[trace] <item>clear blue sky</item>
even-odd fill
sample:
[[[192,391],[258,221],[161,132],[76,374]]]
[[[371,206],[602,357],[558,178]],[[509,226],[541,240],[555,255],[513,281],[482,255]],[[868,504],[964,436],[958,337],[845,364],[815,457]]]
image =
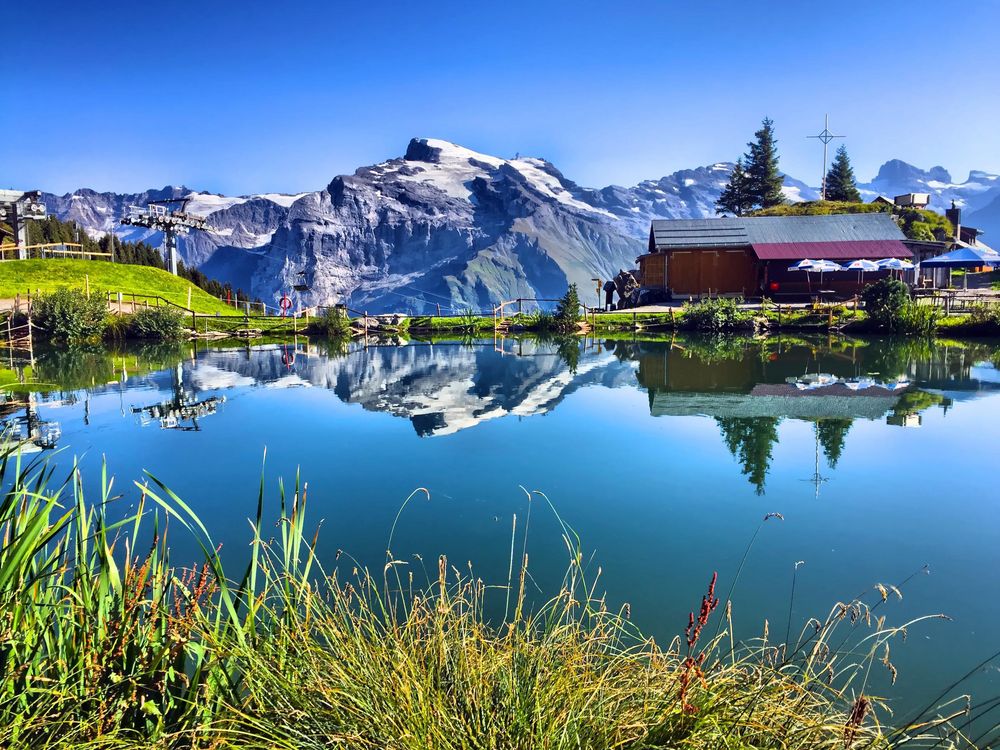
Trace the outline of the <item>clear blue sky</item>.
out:
[[[736,158],[764,114],[776,121],[782,169],[815,185],[819,179],[821,148],[804,136],[820,131],[825,111],[835,132],[844,133],[859,178],[870,179],[881,162],[896,156],[925,168],[941,163],[962,181],[971,167],[1000,173],[1000,2],[924,3],[840,2],[820,12],[812,2],[489,2],[254,2],[86,3],[64,0],[43,5],[21,2],[5,8],[3,53],[17,74],[0,77],[0,186],[66,191],[83,186],[124,191],[177,183],[227,194],[320,189],[335,175],[401,154],[412,136],[440,137],[496,155],[530,154],[548,158],[582,185],[629,184],[686,167]]]

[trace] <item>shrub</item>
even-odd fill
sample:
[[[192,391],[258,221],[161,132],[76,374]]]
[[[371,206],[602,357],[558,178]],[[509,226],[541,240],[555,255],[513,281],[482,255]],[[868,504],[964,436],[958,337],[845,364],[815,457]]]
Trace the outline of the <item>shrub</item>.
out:
[[[540,331],[547,331],[554,330],[556,326],[554,314],[544,311],[537,310],[519,313],[510,319],[513,324],[529,330]]]
[[[950,220],[934,211],[905,207],[895,209],[895,213],[905,236],[910,239],[925,241],[939,240],[952,236],[954,230]]]
[[[346,311],[342,308],[335,307],[331,308],[327,308],[320,321],[320,327],[325,334],[332,338],[347,338],[351,336],[351,327],[350,320]]]
[[[697,302],[685,306],[683,312],[683,323],[685,327],[706,331],[716,331],[731,330],[746,327],[751,319],[751,315],[748,311],[741,309],[740,305],[743,301],[742,297],[732,298],[725,298],[719,297],[703,299]]]
[[[973,306],[970,312],[970,321],[973,325],[994,326],[1000,328],[1000,304],[980,303]]]
[[[97,337],[102,332],[107,314],[106,299],[100,295],[89,296],[81,290],[62,288],[54,292],[38,296],[33,303],[33,323],[51,338],[65,341],[71,343],[76,343]]]
[[[918,334],[934,334],[941,316],[939,309],[932,305],[920,305],[912,301],[908,301],[899,311],[894,329],[897,333]]]
[[[910,299],[909,290],[903,282],[896,279],[883,279],[866,287],[861,294],[869,320],[875,327],[888,331],[909,334],[930,334],[934,332],[940,319],[940,311],[931,305],[920,305]]]
[[[878,327],[893,330],[897,327],[901,311],[910,302],[909,291],[907,287],[903,282],[896,279],[885,278],[865,287],[861,295],[867,314],[872,323]]]
[[[575,330],[581,318],[580,310],[581,304],[576,284],[569,284],[567,291],[557,304],[555,315],[555,325],[558,330],[565,331]]]
[[[160,341],[167,341],[176,340],[182,337],[184,330],[181,313],[169,307],[152,307],[139,310],[129,319],[127,331],[128,335],[133,338]]]

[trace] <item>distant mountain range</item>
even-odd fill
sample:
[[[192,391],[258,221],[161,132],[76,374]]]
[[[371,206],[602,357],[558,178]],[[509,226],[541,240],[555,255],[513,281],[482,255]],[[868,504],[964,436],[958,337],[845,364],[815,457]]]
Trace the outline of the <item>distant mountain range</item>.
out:
[[[45,194],[49,211],[61,219],[76,221],[95,236],[114,229],[119,237],[160,243],[161,238],[142,229],[116,225],[126,207],[169,198],[189,198],[186,211],[207,217],[213,232],[195,232],[181,240],[181,256],[213,277],[229,282],[271,302],[298,284],[310,287],[300,295],[304,304],[342,301],[359,310],[423,312],[489,308],[499,299],[558,297],[572,281],[589,293],[593,277],[607,278],[627,267],[644,251],[651,219],[708,217],[733,165],[725,162],[678,172],[630,187],[583,188],[565,177],[552,163],[535,157],[499,158],[436,139],[413,139],[402,156],[337,177],[321,190],[295,195],[274,194],[228,197],[172,186],[137,194],[99,193],[85,189],[61,196]],[[873,181],[858,185],[865,199],[911,192],[931,192],[933,209],[944,210],[953,200],[967,211],[962,221],[987,231],[986,242],[1000,235],[1000,177],[974,170],[965,182],[956,183],[942,166],[923,171],[897,159],[884,164]],[[785,175],[784,194],[792,201],[817,199],[817,189]]]

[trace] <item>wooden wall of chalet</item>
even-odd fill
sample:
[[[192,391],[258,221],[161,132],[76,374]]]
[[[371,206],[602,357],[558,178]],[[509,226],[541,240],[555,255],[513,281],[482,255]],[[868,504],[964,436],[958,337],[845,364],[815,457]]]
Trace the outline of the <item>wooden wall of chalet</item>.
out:
[[[758,287],[756,258],[749,249],[721,249],[717,250],[670,250],[668,270],[670,288],[675,295],[719,293],[738,293],[747,296],[756,294]]]
[[[664,288],[667,286],[666,267],[666,255],[661,253],[646,255],[639,258],[640,276],[641,274],[640,284],[644,287]]]

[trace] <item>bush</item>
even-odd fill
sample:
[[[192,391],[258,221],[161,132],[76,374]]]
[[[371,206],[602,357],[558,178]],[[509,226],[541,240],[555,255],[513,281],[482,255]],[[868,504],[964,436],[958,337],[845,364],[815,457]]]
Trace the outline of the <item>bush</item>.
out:
[[[885,278],[865,287],[861,295],[867,315],[874,325],[880,328],[894,330],[897,326],[901,312],[910,301],[909,290],[903,282],[896,279]]]
[[[106,299],[101,295],[88,296],[81,290],[63,288],[53,292],[38,296],[33,303],[33,323],[51,338],[73,343],[95,338],[103,331],[107,310]]]
[[[510,321],[513,325],[521,327],[527,330],[540,331],[550,331],[556,328],[555,316],[551,313],[539,310],[517,313]]]
[[[946,217],[934,211],[905,207],[895,209],[895,213],[905,236],[910,239],[924,241],[940,240],[953,235],[954,230],[952,225]]]
[[[181,313],[169,307],[152,307],[139,310],[128,320],[127,335],[133,338],[160,341],[170,341],[182,338],[184,330]]]
[[[907,301],[898,314],[894,330],[899,333],[916,334],[923,334],[928,335],[934,333],[941,316],[939,309],[932,305],[920,305],[912,301]]]
[[[909,289],[903,282],[896,279],[883,279],[866,287],[861,294],[869,320],[874,326],[880,329],[897,333],[914,334],[930,334],[935,331],[940,317],[938,309],[930,305],[920,305],[910,299]]]
[[[970,323],[974,325],[993,326],[1000,328],[1000,304],[980,303],[973,306],[970,312]]]
[[[351,336],[351,327],[349,318],[346,311],[341,308],[334,307],[326,309],[324,314],[320,321],[320,327],[325,334],[332,338],[347,338]]]
[[[751,315],[748,311],[741,309],[740,305],[743,301],[742,297],[728,298],[717,297],[703,299],[692,304],[685,305],[683,312],[683,326],[697,330],[715,332],[746,327],[751,319]]]

